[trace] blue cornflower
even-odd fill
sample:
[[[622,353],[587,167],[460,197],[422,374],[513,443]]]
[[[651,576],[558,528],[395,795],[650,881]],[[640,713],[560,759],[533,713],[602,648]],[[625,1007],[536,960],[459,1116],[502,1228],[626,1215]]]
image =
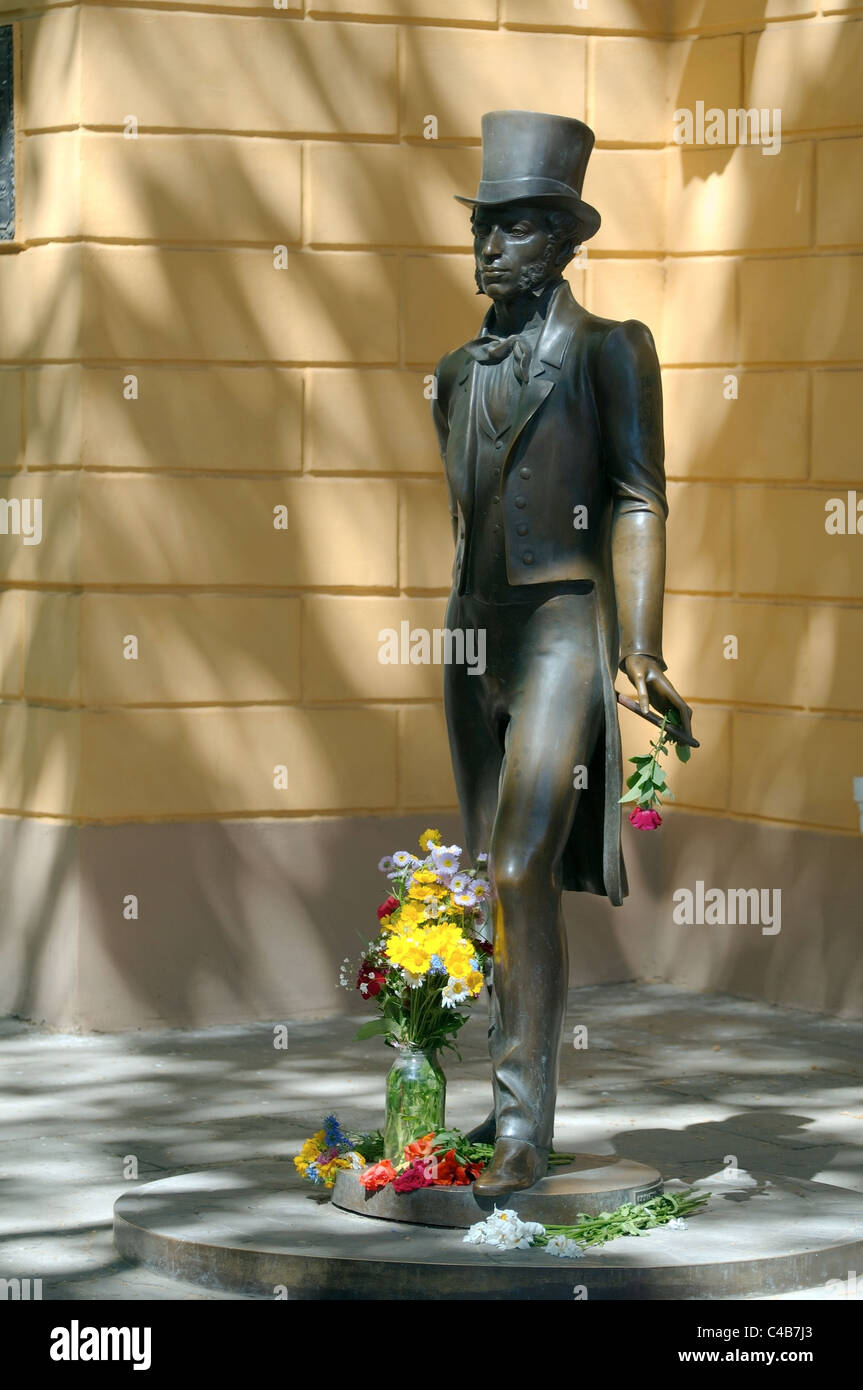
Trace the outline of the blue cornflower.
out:
[[[346,1137],[342,1131],[338,1121],[334,1114],[330,1114],[325,1117],[323,1125],[326,1148],[335,1148],[340,1145],[348,1142]]]
[[[323,1184],[323,1179],[320,1175],[318,1169],[318,1160],[313,1160],[308,1166],[306,1170],[305,1177],[310,1181],[319,1185]]]
[[[436,954],[432,954],[430,962],[430,973],[435,973],[448,974],[447,970],[440,955]]]

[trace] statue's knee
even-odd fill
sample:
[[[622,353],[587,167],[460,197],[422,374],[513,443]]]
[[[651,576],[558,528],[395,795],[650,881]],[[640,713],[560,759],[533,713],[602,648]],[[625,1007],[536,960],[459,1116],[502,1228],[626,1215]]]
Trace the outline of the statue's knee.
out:
[[[503,902],[510,895],[523,895],[535,888],[540,888],[549,881],[550,867],[546,862],[544,856],[521,849],[506,852],[493,862],[493,874],[495,890]]]

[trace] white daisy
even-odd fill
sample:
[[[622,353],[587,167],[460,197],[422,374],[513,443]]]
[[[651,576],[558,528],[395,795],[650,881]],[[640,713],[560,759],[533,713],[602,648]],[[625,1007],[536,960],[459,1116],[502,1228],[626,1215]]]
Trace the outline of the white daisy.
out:
[[[459,861],[462,851],[460,846],[453,845],[451,846],[436,846],[432,848],[431,854],[435,869],[439,872],[447,874],[455,874],[459,868]]]
[[[468,891],[454,891],[453,896],[453,900],[458,906],[471,907],[476,905],[477,899],[474,892]]]
[[[464,980],[450,977],[441,994],[441,1002],[444,1007],[453,1008],[470,998],[470,992]]]

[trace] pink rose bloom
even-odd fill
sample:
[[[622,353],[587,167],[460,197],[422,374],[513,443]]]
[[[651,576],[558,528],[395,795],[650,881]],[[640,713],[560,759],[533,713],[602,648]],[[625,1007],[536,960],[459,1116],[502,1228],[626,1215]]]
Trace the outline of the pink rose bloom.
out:
[[[427,1159],[415,1159],[409,1168],[395,1178],[392,1185],[395,1193],[405,1193],[433,1185],[434,1179],[429,1175]]]
[[[629,821],[636,829],[645,830],[653,830],[658,829],[662,822],[661,817],[656,810],[637,807],[629,814]]]

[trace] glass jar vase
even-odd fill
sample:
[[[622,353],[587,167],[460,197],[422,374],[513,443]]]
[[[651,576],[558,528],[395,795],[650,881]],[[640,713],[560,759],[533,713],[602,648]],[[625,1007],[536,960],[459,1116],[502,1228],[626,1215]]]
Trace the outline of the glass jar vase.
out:
[[[425,1134],[445,1128],[446,1079],[435,1050],[426,1050],[407,1044],[394,1044],[395,1056],[386,1079],[386,1106],[384,1136],[384,1156],[396,1163],[402,1160],[404,1147]]]

